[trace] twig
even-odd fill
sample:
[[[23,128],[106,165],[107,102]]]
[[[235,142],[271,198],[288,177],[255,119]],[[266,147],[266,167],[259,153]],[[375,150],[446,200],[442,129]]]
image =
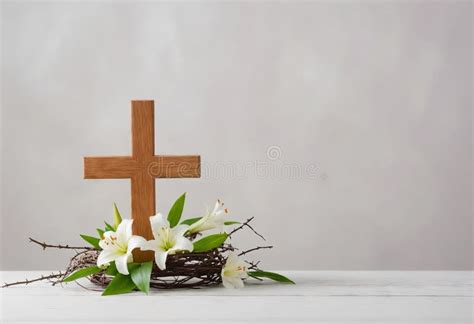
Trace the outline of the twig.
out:
[[[43,249],[44,250],[47,248],[67,249],[80,250],[94,250],[94,248],[90,247],[78,247],[66,245],[56,245],[48,244],[44,242],[41,242],[30,237],[29,238],[30,242],[36,243],[36,244],[40,245]]]
[[[259,234],[253,227],[248,224],[245,225],[254,232],[254,233],[265,241],[267,240],[262,236],[264,235]]]
[[[227,243],[223,244],[219,249],[219,252],[224,253],[222,252],[231,251],[235,251],[239,249],[234,247],[230,244],[225,244]]]
[[[230,238],[231,236],[231,235],[245,227],[247,227],[254,232],[254,233],[265,241],[267,240],[260,234],[251,226],[248,224],[255,218],[253,217],[252,217],[248,219],[238,227],[231,231],[228,235]]]
[[[250,270],[258,270],[258,266],[260,262],[260,261],[255,262],[251,261],[244,260],[246,263],[250,265],[248,268]]]
[[[274,247],[272,246],[261,246],[257,247],[244,251],[237,255],[239,256],[246,255],[246,254],[257,250],[264,249],[270,249]]]
[[[19,281],[11,283],[6,283],[2,286],[0,287],[3,288],[10,287],[11,286],[24,284],[27,285],[31,283],[44,280],[48,280],[54,278],[62,277],[63,275],[64,274],[60,272],[56,274],[53,274],[46,276],[42,276],[38,278],[29,280],[30,279],[26,279],[23,281]]]
[[[236,232],[240,230],[244,227],[255,218],[253,217],[252,217],[248,219],[238,227],[232,230],[228,235],[228,237],[229,237]]]

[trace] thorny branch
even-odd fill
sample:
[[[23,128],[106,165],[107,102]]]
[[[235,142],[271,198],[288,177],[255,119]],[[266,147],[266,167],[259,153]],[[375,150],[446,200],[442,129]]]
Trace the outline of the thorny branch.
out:
[[[51,275],[45,276],[42,275],[41,277],[34,279],[26,279],[23,281],[19,281],[11,283],[6,283],[2,286],[0,287],[3,288],[10,287],[11,286],[24,284],[27,285],[31,283],[39,281],[48,280],[56,278],[62,277],[65,275],[61,272],[57,273],[52,273]]]
[[[239,250],[228,243],[214,250],[202,253],[180,253],[168,256],[166,270],[161,270],[154,265],[151,276],[150,287],[163,289],[182,288],[196,288],[218,284],[222,282],[221,271],[226,261],[224,254],[225,252]],[[39,245],[44,249],[49,248],[66,249],[75,250],[76,254],[71,259],[64,272],[54,273],[48,276],[42,276],[36,279],[20,281],[12,283],[6,283],[1,287],[3,288],[15,285],[27,284],[38,281],[48,280],[54,285],[62,283],[64,278],[75,271],[96,264],[100,251],[91,247],[83,247],[64,245],[54,245],[41,242],[30,237],[29,241]],[[113,278],[108,275],[104,271],[88,277],[92,283],[105,287]],[[264,240],[266,239],[260,234],[249,224],[255,217],[251,217],[228,234],[229,237],[238,231],[246,227]],[[239,256],[245,255],[251,252],[262,249],[269,249],[273,246],[260,246],[241,252]],[[250,265],[249,269],[257,270],[259,262],[251,262],[245,261]]]
[[[41,242],[30,237],[29,236],[29,241],[37,244],[41,246],[43,249],[44,250],[47,248],[67,249],[78,250],[94,250],[94,248],[90,247],[80,247],[65,245],[56,245],[48,244],[44,242]]]
[[[245,260],[246,263],[249,264],[249,265],[248,269],[251,270],[257,270],[259,269],[258,267],[258,263],[259,265],[260,261],[255,262],[253,261],[249,261]]]
[[[245,255],[251,252],[262,249],[270,249],[274,247],[272,246],[259,246],[242,252],[241,253],[237,255],[240,256]]]
[[[253,217],[252,217],[248,219],[238,227],[231,231],[228,235],[229,237],[236,232],[244,228],[245,227],[247,227],[252,231],[258,236],[264,240],[265,241],[267,240],[260,234],[250,225],[248,224],[255,218]]]

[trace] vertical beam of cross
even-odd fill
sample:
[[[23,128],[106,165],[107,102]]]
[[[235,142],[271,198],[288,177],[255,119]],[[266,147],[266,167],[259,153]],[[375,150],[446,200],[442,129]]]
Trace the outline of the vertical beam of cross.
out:
[[[200,177],[200,156],[196,155],[180,156],[155,156],[154,149],[154,102],[150,100],[134,100],[132,104],[132,156],[90,157],[84,157],[84,179],[131,179],[131,205],[133,224],[133,233],[149,239],[153,238],[149,221],[149,217],[156,213],[155,192],[155,178],[195,178]],[[139,262],[151,260],[154,256],[148,252],[134,251],[134,261]]]
[[[151,216],[156,214],[155,191],[155,178],[148,172],[148,168],[140,167],[131,179],[131,200],[133,224],[133,232],[137,233],[147,239],[152,239],[152,234],[148,219]],[[132,158],[141,166],[147,166],[148,162],[154,157],[154,101],[133,101],[131,118],[132,122],[131,128],[132,130]]]

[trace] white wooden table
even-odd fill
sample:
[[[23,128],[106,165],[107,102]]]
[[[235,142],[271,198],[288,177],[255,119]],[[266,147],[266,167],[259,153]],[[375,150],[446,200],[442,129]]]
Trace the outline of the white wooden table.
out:
[[[12,287],[1,290],[1,323],[73,322],[77,323],[130,322],[185,322],[202,323],[243,322],[292,323],[296,322],[323,323],[473,323],[473,272],[387,272],[293,271],[283,273],[296,281],[297,285],[290,285],[267,283],[250,283],[243,289],[231,290],[220,287],[192,290],[155,291],[147,296],[139,293],[117,296],[101,297],[100,293],[85,290],[74,283],[53,287],[45,283],[32,284],[27,287]],[[43,272],[1,272],[2,282],[32,278]]]

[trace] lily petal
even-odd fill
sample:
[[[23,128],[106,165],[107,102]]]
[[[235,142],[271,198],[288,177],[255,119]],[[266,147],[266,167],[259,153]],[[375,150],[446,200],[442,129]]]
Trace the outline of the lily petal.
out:
[[[219,200],[216,201],[213,211],[211,212],[214,213],[218,211],[221,205],[221,204]]]
[[[189,226],[187,225],[176,225],[172,230],[174,235],[177,236],[182,236],[186,233],[189,228]]]
[[[232,277],[223,277],[222,280],[223,280],[223,284],[225,288],[232,288],[230,289],[237,288],[242,288],[244,287],[244,283],[243,282],[240,278]]]
[[[164,216],[163,214],[159,213],[154,216],[150,216],[150,222],[153,234],[156,240],[160,235],[159,232],[160,227],[161,228],[169,228],[170,226],[169,222],[168,221]]]
[[[115,247],[111,244],[112,238],[112,237],[116,238],[117,235],[116,232],[110,231],[108,231],[103,233],[100,242],[99,240],[99,245],[103,250],[110,249],[115,249]]]
[[[128,240],[132,235],[132,226],[133,220],[129,219],[124,219],[118,226],[116,231],[118,239],[121,241],[128,241]]]
[[[193,250],[193,245],[191,241],[185,237],[181,236],[182,237],[177,238],[176,242],[173,248],[172,247],[172,251],[187,251],[192,252]]]
[[[157,251],[155,250],[159,249],[158,242],[157,240],[148,240],[150,241],[145,241],[143,245],[141,247],[140,245],[140,250],[143,251],[147,251],[151,250],[152,251]]]
[[[113,261],[122,255],[123,254],[114,249],[105,249],[100,252],[100,253],[97,260],[97,265],[100,266],[101,266],[108,263]]]
[[[133,235],[130,239],[128,243],[128,248],[127,252],[130,253],[136,248],[140,248],[141,249],[147,245],[147,241],[142,237],[141,236]]]
[[[128,259],[131,255],[132,254],[125,254],[115,259],[115,262],[118,272],[122,274],[127,275],[129,274],[127,263]]]
[[[210,214],[205,214],[207,215],[203,217],[196,222],[189,226],[188,231],[191,233],[196,233],[202,231],[203,231],[203,225],[208,221],[209,215]]]
[[[155,250],[155,262],[159,268],[159,269],[164,270],[166,269],[166,260],[169,252],[160,250]]]
[[[239,271],[238,275],[239,277],[239,278],[243,279],[247,279],[249,276],[247,272],[245,271]]]

